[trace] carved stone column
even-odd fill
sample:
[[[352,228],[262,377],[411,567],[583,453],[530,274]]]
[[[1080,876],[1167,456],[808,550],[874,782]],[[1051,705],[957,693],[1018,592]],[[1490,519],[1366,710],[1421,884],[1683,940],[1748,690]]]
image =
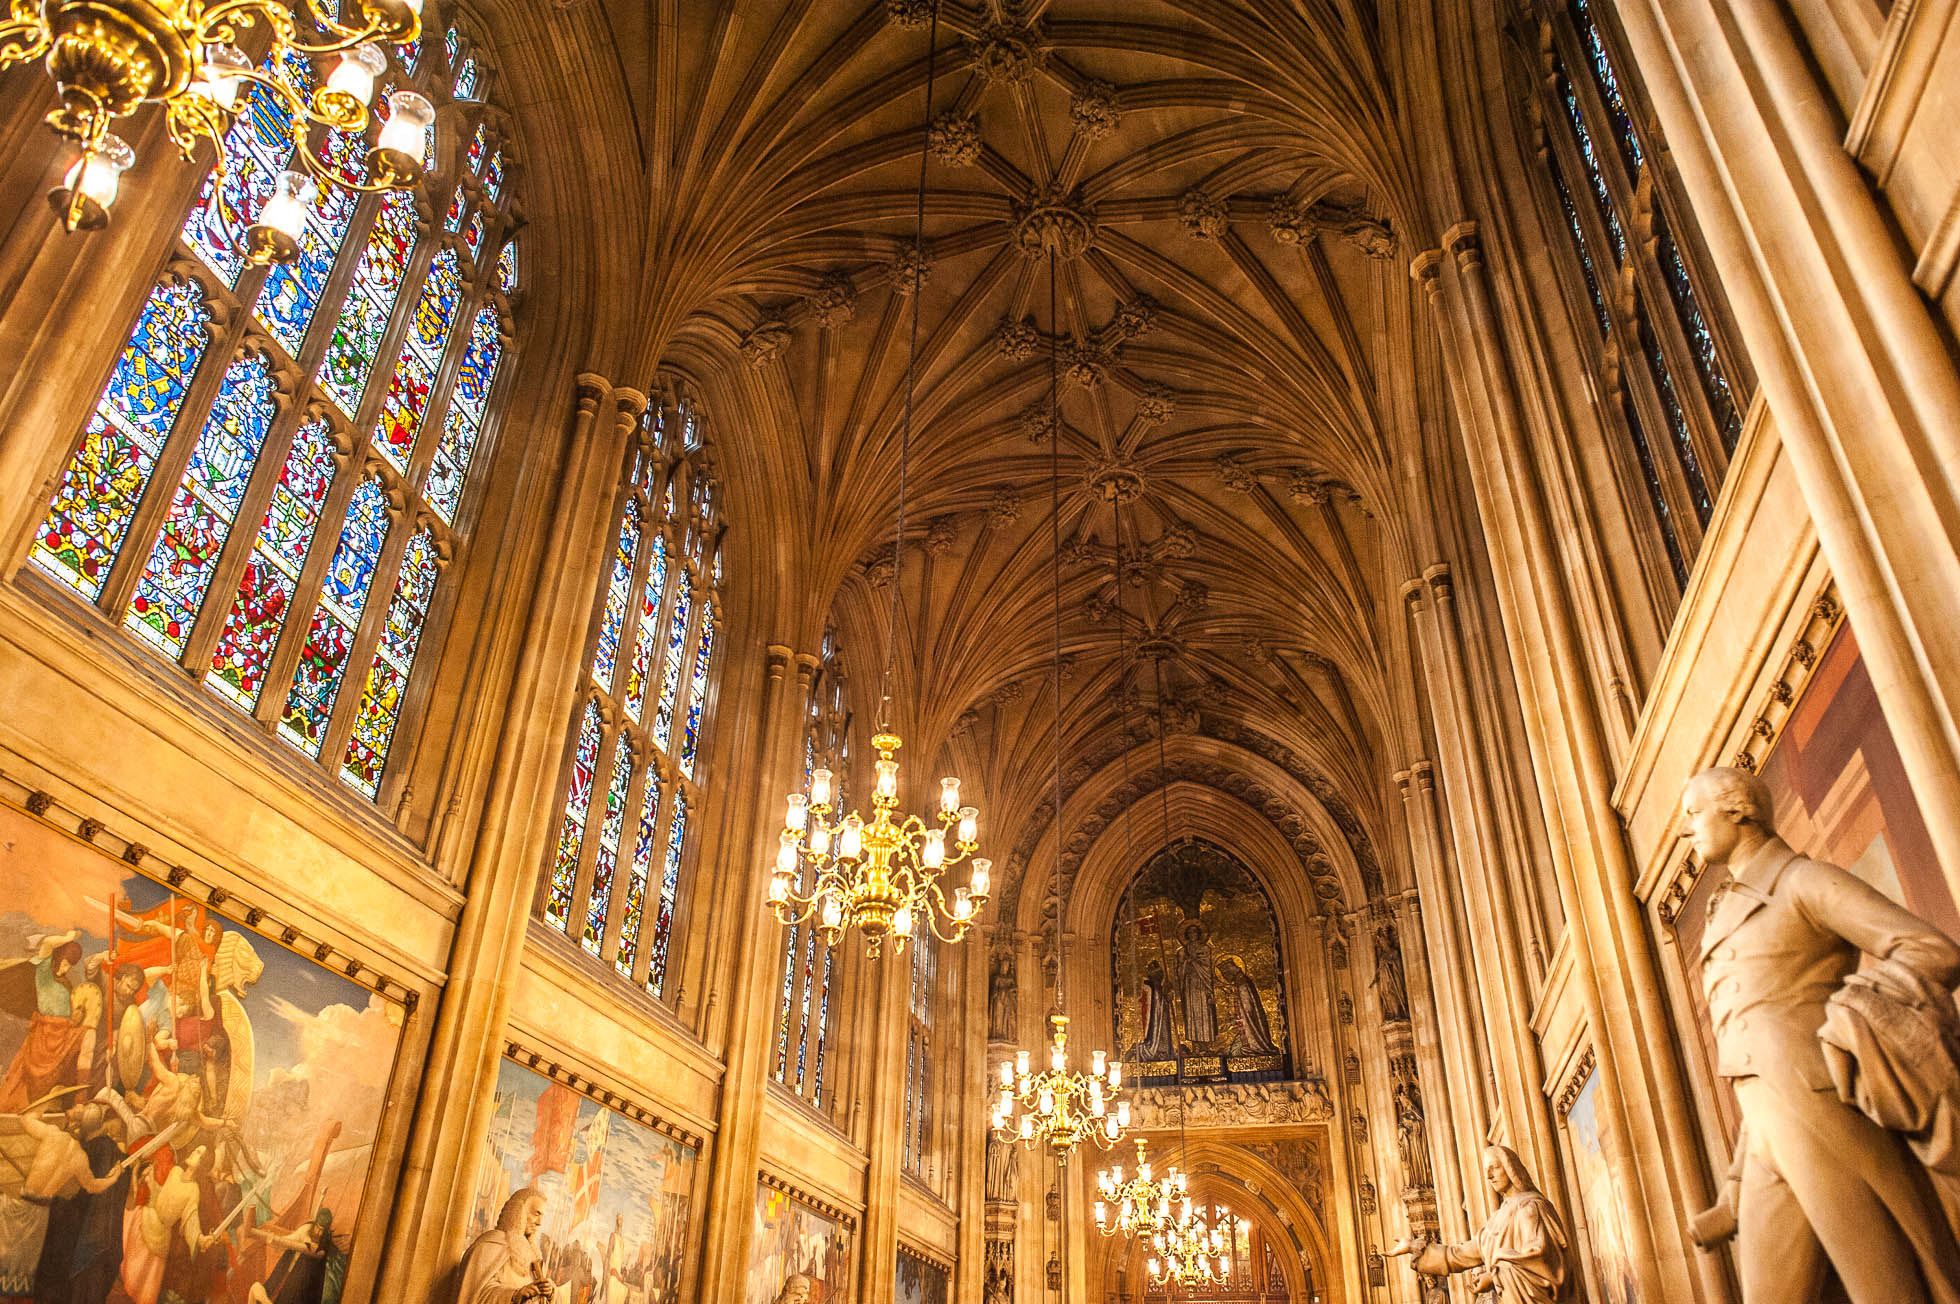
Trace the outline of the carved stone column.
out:
[[[758,854],[728,857],[727,890],[742,907],[730,923],[735,942],[725,1066],[720,1102],[715,1154],[702,1226],[702,1264],[698,1297],[704,1300],[739,1300],[745,1297],[769,1072],[769,1042],[773,1032],[776,984],[780,981],[780,926],[766,907],[767,862]],[[766,794],[788,793],[798,786],[801,765],[800,742],[817,659],[781,645],[770,645],[757,726],[763,740],[756,791]],[[750,846],[758,849],[780,824],[780,809],[773,799],[760,801]]]
[[[1610,793],[1615,778],[1567,574],[1518,396],[1518,382],[1474,223],[1462,223],[1447,232],[1448,265],[1436,252],[1418,258],[1414,271],[1434,307],[1518,686],[1538,794],[1564,905],[1573,974],[1601,1068],[1600,1106],[1628,1142],[1621,1174],[1628,1202],[1632,1257],[1645,1297],[1674,1300],[1727,1299],[1727,1285],[1686,1239],[1683,1211],[1707,1202],[1709,1183],[1678,1057],[1666,1051],[1674,1035],[1643,920],[1632,894],[1633,869]],[[1523,1118],[1537,1158],[1527,1161],[1550,1189],[1558,1165],[1541,1094]],[[1498,1061],[1501,1075],[1528,1069],[1531,1076],[1508,1087],[1543,1082],[1535,1058],[1515,1068]],[[1482,848],[1464,846],[1463,859],[1473,859]]]
[[[1832,96],[1800,47],[1789,7],[1744,0],[1619,0],[1615,5],[1707,244],[1848,613],[1950,886],[1960,897],[1960,658],[1951,654],[1953,629],[1960,628],[1960,477],[1960,359],[1912,279],[1912,263],[1867,177],[1844,148]]]
[[[574,422],[557,467],[558,492],[539,569],[523,653],[515,676],[480,833],[471,857],[466,899],[452,946],[447,985],[440,1002],[377,1290],[377,1298],[424,1299],[460,1251],[471,1208],[479,1157],[489,1128],[506,1020],[522,956],[532,899],[552,825],[565,728],[584,654],[588,614],[608,540],[609,510],[627,439],[646,400],[636,391],[614,388],[602,376],[580,374]]]

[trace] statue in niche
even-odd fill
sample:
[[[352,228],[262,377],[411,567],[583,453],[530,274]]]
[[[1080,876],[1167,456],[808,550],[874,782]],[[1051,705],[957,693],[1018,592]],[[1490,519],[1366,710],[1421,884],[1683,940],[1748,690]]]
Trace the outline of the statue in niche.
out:
[[[1018,987],[1012,954],[1002,950],[995,958],[989,980],[987,1006],[989,1040],[1005,1042],[1014,1040],[1018,1013]]]
[[[1426,1142],[1424,1114],[1419,1089],[1413,1080],[1403,1079],[1397,1082],[1394,1091],[1398,1151],[1401,1159],[1406,1185],[1412,1188],[1428,1188],[1433,1186],[1433,1176]]]
[[[1374,942],[1376,966],[1374,985],[1384,1021],[1389,1023],[1406,1022],[1409,1018],[1408,994],[1401,950],[1392,924],[1384,921],[1376,928]]]
[[[543,1219],[546,1194],[534,1186],[515,1191],[504,1204],[495,1227],[477,1238],[468,1249],[461,1263],[455,1304],[531,1304],[552,1299],[554,1287],[545,1270],[542,1254],[535,1238]]]
[[[1231,1053],[1241,1055],[1277,1055],[1280,1049],[1273,1039],[1259,992],[1238,956],[1226,956],[1219,964],[1217,972],[1230,994],[1233,1025],[1229,1047]]]
[[[985,1194],[987,1200],[1009,1202],[1017,1200],[1018,1184],[1019,1148],[1017,1144],[1004,1140],[990,1132],[986,1143]]]
[[[1186,924],[1182,930],[1183,952],[1181,976],[1181,993],[1184,1011],[1186,1038],[1191,1051],[1202,1052],[1216,1042],[1218,1035],[1215,1002],[1213,954],[1208,932],[1202,923],[1194,921]]]
[[[1733,1238],[1744,1298],[1752,1304],[1816,1297],[1833,1271],[1853,1302],[1960,1298],[1960,1246],[1955,1239],[1954,1202],[1960,1179],[1953,1129],[1959,1029],[1950,994],[1960,974],[1960,946],[1846,870],[1799,855],[1774,832],[1772,795],[1759,777],[1739,769],[1715,768],[1694,776],[1682,798],[1688,838],[1703,864],[1730,872],[1710,897],[1699,957],[1720,1074],[1733,1085],[1744,1125],[1718,1204],[1694,1218],[1690,1232],[1705,1247]]]
[[[984,1280],[984,1304],[1013,1304],[1013,1242],[1008,1239],[989,1239],[986,1244]]]
[[[1518,1156],[1506,1146],[1490,1145],[1484,1152],[1484,1176],[1501,1203],[1472,1240],[1456,1245],[1441,1245],[1425,1235],[1408,1237],[1387,1252],[1390,1257],[1409,1255],[1416,1273],[1431,1279],[1464,1271],[1472,1294],[1502,1304],[1551,1304],[1560,1298],[1566,1275],[1565,1256],[1568,1238],[1562,1219],[1550,1200],[1537,1189]]]

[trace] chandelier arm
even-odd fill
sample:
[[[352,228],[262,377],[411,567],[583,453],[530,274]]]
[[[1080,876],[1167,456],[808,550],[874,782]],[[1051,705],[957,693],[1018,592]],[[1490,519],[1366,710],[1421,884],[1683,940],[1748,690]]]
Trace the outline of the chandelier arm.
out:
[[[43,20],[33,0],[12,0],[9,19],[0,22],[0,69],[21,61],[42,57],[52,45],[52,33]]]
[[[202,12],[197,23],[195,44],[234,44],[238,32],[263,22],[274,32],[276,42],[306,55],[335,54],[372,40],[385,39],[403,43],[419,35],[419,21],[411,19],[410,28],[398,28],[383,21],[381,15],[370,10],[367,25],[358,29],[343,25],[315,0],[307,0],[308,13],[321,31],[331,33],[334,39],[317,44],[301,40],[289,8],[276,0],[223,0]]]

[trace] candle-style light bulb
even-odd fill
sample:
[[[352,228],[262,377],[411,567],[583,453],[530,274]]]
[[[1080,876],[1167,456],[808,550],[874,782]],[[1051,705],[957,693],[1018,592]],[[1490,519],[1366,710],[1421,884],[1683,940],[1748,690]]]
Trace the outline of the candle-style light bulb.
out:
[[[807,836],[808,850],[813,857],[821,857],[828,854],[832,830],[819,819],[812,823]]]
[[[832,771],[826,768],[816,768],[811,772],[809,800],[811,807],[824,808],[830,805],[833,775]]]
[[[1030,1069],[1030,1052],[1024,1049],[1016,1051],[1016,1062],[1017,1076],[1026,1077]]]
[[[386,56],[378,45],[368,42],[343,50],[315,102],[340,121],[351,123],[364,120],[366,110],[372,101],[377,78],[386,70]]]
[[[959,843],[971,846],[977,843],[977,807],[965,806],[960,809],[957,839]]]
[[[809,799],[805,794],[793,793],[788,796],[785,823],[786,828],[799,831],[805,828],[808,822]]]
[[[1128,1129],[1131,1121],[1129,1101],[1118,1102],[1117,1110],[1115,1115],[1119,1128]]]
[[[943,829],[929,828],[923,832],[920,856],[920,861],[927,869],[938,869],[943,865],[945,857],[945,837]]]
[[[1034,1134],[1034,1120],[1031,1115],[1023,1114],[1020,1119],[1019,1135],[1022,1141],[1032,1141]]]
[[[1096,1078],[1101,1078],[1105,1075],[1107,1066],[1105,1050],[1097,1049],[1092,1052],[1092,1073]]]
[[[797,836],[794,831],[786,829],[780,836],[776,867],[778,873],[785,875],[793,874],[797,868],[799,853]]]
[[[434,108],[430,101],[414,91],[396,90],[388,96],[388,115],[374,149],[370,153],[370,168],[384,184],[400,187],[409,184],[419,177],[426,163],[425,152],[428,128],[434,121]]]
[[[862,854],[862,820],[855,812],[844,819],[838,842],[838,856],[843,859],[856,859]]]
[[[888,799],[896,797],[898,765],[897,760],[881,759],[874,763],[876,775],[876,788],[878,796]]]
[[[1011,1062],[1005,1059],[1000,1062],[999,1071],[1000,1082],[1004,1091],[1011,1087],[1013,1079],[1013,1068]]]
[[[1120,1089],[1122,1082],[1122,1065],[1120,1061],[1111,1061],[1108,1066],[1108,1082],[1112,1090]]]
[[[950,815],[957,813],[960,807],[960,780],[956,777],[943,777],[941,781],[940,808],[942,813]]]
[[[984,901],[990,894],[990,876],[992,861],[987,858],[976,858],[972,861],[969,886],[970,893],[977,901]]]

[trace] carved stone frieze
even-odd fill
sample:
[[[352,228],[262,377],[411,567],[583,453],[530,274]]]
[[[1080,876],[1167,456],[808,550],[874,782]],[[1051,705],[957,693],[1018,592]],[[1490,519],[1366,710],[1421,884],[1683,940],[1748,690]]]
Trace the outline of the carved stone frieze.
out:
[[[1141,1088],[1132,1093],[1131,1106],[1133,1127],[1144,1130],[1158,1130],[1183,1126],[1190,1128],[1235,1127],[1260,1124],[1326,1123],[1334,1118],[1334,1109],[1325,1079],[1315,1078],[1291,1082],[1219,1084],[1178,1088],[1161,1087]]]

